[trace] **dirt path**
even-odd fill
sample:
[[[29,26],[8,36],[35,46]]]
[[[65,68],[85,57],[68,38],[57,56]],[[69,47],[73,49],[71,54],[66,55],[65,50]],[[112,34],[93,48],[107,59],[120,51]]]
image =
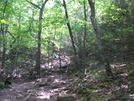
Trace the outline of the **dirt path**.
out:
[[[6,88],[2,90],[0,90],[0,100],[2,99],[6,99],[7,100],[2,100],[2,101],[57,101],[57,96],[62,95],[64,95],[70,91],[71,91],[74,89],[71,87],[73,79],[69,74],[64,72],[64,70],[60,71],[53,71],[53,72],[49,70],[51,72],[50,75],[45,75],[47,76],[38,79],[34,81],[22,83],[23,84],[13,84],[11,88]]]

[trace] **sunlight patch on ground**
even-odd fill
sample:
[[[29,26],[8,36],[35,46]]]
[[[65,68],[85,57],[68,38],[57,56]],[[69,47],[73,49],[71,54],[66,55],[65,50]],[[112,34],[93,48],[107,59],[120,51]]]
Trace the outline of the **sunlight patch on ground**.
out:
[[[128,85],[123,85],[122,83],[121,88],[123,88],[128,89]]]
[[[54,82],[55,84],[56,82],[67,83],[64,81],[59,79],[55,79]]]
[[[128,76],[128,73],[125,73],[121,74],[121,76],[126,77]]]
[[[46,99],[50,99],[50,93],[48,92],[41,91],[37,92],[38,97],[37,98],[43,99],[48,98]]]
[[[127,64],[120,63],[118,64],[112,64],[111,67],[114,68],[119,67],[123,67],[127,65]]]

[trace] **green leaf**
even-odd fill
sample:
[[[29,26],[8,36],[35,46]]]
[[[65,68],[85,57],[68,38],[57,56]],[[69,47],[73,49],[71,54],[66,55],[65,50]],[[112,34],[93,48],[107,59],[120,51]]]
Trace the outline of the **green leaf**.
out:
[[[6,20],[2,19],[0,22],[6,24],[11,24],[11,22]]]
[[[2,39],[4,38],[0,36],[0,41],[4,40]]]

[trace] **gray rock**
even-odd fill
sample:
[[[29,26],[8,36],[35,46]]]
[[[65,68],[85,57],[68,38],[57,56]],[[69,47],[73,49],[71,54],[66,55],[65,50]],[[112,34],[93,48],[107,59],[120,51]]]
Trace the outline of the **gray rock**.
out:
[[[8,99],[0,99],[0,101],[12,101],[14,100]]]
[[[32,95],[31,95],[25,100],[28,101],[36,101],[36,97]]]
[[[39,88],[40,87],[46,86],[50,85],[46,82],[40,82],[42,83],[38,83]]]
[[[127,101],[134,101],[134,97],[127,94],[125,95],[124,95],[123,99]]]
[[[40,78],[36,80],[35,83],[36,84],[40,87],[44,86],[48,86],[49,85],[47,81],[47,78]]]
[[[56,77],[51,76],[47,78],[47,81],[50,82],[54,82],[55,78]]]
[[[69,94],[65,95],[57,96],[57,101],[75,101],[76,100],[73,94]]]

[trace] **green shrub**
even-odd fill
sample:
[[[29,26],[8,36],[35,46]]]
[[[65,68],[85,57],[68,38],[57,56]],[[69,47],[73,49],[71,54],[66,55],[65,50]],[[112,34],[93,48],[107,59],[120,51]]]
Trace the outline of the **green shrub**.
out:
[[[4,83],[2,82],[0,82],[0,89],[3,89],[4,87]]]

